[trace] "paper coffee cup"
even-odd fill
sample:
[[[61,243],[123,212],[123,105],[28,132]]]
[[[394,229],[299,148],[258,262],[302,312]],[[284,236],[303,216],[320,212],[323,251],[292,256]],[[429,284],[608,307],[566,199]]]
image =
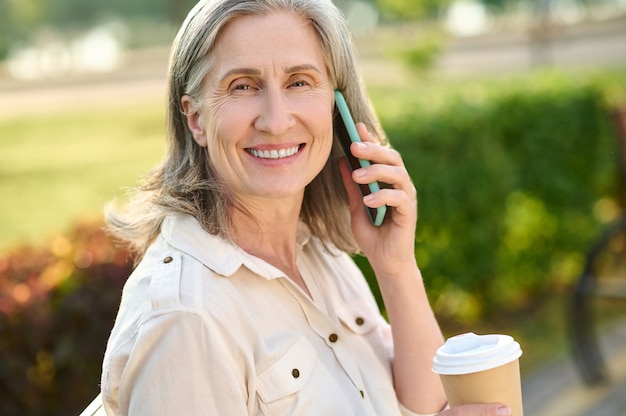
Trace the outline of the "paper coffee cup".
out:
[[[473,333],[468,333],[449,338],[443,346],[438,349],[433,361],[433,371],[440,375],[450,407],[465,404],[490,403],[502,403],[507,405],[511,408],[513,416],[523,416],[521,385],[519,365],[519,357],[523,354],[520,345],[513,338],[507,335],[477,335]]]

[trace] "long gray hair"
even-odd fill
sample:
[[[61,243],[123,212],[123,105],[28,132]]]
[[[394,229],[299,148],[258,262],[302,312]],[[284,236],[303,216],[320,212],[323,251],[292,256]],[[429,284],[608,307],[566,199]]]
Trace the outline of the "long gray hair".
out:
[[[210,67],[213,50],[223,28],[237,17],[251,15],[265,15],[279,11],[288,11],[302,16],[309,20],[318,35],[328,72],[334,88],[343,92],[355,120],[363,122],[381,143],[387,142],[365,93],[357,67],[355,51],[345,18],[330,0],[201,0],[190,12],[179,30],[172,47],[168,77],[168,148],[163,162],[147,176],[123,210],[107,209],[106,218],[108,229],[140,259],[159,232],[160,225],[167,214],[182,213],[193,215],[207,232],[229,239],[231,226],[229,210],[233,202],[223,188],[206,154],[206,149],[196,143],[188,126],[181,101],[183,95],[189,95],[194,102],[201,102],[203,81]],[[345,251],[354,252],[359,251],[351,232],[346,196],[337,165],[341,152],[336,136],[330,158],[321,172],[306,188],[300,217],[310,228],[314,236]]]

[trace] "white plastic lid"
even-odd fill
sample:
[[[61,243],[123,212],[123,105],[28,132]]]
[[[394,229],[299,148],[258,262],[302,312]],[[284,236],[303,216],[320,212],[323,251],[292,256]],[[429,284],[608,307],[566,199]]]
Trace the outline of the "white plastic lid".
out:
[[[444,375],[455,375],[468,374],[495,368],[518,359],[523,354],[520,345],[509,335],[477,335],[473,333],[466,333],[449,338],[443,346],[438,349],[433,361],[433,366],[432,370],[436,373]]]

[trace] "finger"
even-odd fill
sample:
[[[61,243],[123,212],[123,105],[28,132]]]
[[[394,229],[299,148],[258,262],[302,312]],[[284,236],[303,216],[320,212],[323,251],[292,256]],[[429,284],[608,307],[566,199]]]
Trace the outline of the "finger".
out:
[[[368,131],[364,123],[357,123],[357,130],[363,142],[351,144],[351,151],[354,156],[374,162],[373,164],[365,168],[356,169],[352,175],[352,179],[358,184],[368,184],[376,181],[382,184],[384,188],[363,198],[363,204],[372,208],[376,208],[386,205],[395,208],[393,216],[400,222],[400,218],[417,218],[417,192],[405,167],[401,155],[396,150],[378,145],[373,137]],[[387,189],[384,184],[390,185],[395,191]]]
[[[381,190],[364,199],[364,204],[370,207],[375,208],[385,205],[392,207],[397,208],[399,214],[417,218],[417,191],[405,169],[381,165],[373,165],[367,168],[362,168],[354,171],[353,176],[354,181],[363,184],[367,184],[377,180],[381,185]]]
[[[351,154],[360,159],[368,160],[375,164],[382,164],[396,166],[403,166],[404,164],[401,155],[394,149],[382,146],[378,144],[369,142],[356,142],[351,144],[350,148]]]
[[[405,221],[410,221],[406,224],[412,224],[417,218],[417,202],[414,200],[410,200],[406,193],[400,190],[386,189],[381,189],[381,190],[363,197],[363,204],[372,208],[377,208],[385,205],[394,208],[392,216],[397,224],[405,224]]]
[[[367,195],[363,198],[364,204],[370,207],[375,208],[385,205],[400,209],[407,209],[403,207],[413,207],[413,201],[409,199],[408,195],[404,192],[400,190],[388,189],[382,189],[378,191]],[[407,215],[410,211],[405,211]]]
[[[371,134],[367,128],[367,127],[363,122],[359,122],[355,124],[359,136],[363,142],[371,142],[375,143],[376,142],[375,137]]]
[[[394,166],[378,164],[375,164],[368,167],[355,170],[353,174],[353,180],[358,183],[363,184],[367,184],[376,181],[390,185],[394,188],[403,190],[411,196],[415,196],[415,189],[407,170],[402,166]]]
[[[375,138],[369,132],[363,123],[357,123],[357,130],[361,139],[361,142],[353,143],[350,148],[351,153],[356,157],[359,158],[372,161],[372,162],[397,166],[402,166],[403,162],[399,153],[394,149],[377,144]]]

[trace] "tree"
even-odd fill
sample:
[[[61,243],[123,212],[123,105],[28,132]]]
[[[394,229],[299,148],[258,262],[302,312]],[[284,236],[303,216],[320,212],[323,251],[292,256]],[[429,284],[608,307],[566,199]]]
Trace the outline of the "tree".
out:
[[[437,16],[440,11],[452,1],[450,0],[375,0],[377,6],[383,17],[383,18],[393,20],[412,20],[427,17]]]

